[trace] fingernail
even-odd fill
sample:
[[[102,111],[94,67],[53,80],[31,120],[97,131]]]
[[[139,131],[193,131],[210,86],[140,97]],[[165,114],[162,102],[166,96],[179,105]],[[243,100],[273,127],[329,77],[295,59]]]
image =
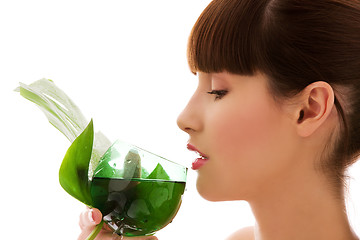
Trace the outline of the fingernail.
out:
[[[95,222],[93,218],[93,211],[91,208],[88,212],[88,218],[91,223],[95,224]]]

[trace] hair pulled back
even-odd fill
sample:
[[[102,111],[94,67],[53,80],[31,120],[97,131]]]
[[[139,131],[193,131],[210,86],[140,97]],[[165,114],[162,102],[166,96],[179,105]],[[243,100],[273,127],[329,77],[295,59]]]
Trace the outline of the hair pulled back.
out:
[[[322,168],[329,172],[339,186],[343,186],[345,170],[359,157],[360,149],[360,0],[215,0],[210,3],[197,20],[190,35],[188,45],[188,62],[192,71],[213,72],[227,71],[231,73],[246,75],[253,75],[259,71],[265,74],[270,79],[269,88],[275,97],[284,99],[292,97],[299,93],[308,85],[317,81],[325,81],[333,87],[335,94],[335,104],[340,121],[340,130],[338,138],[331,151],[322,163]]]

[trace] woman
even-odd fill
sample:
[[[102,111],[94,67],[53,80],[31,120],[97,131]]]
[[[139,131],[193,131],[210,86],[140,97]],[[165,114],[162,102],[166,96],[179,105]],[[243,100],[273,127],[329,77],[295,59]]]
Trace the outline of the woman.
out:
[[[256,225],[251,228],[242,229],[231,235],[228,239],[280,240],[285,239],[322,239],[347,240],[358,239],[352,230],[345,210],[345,191],[346,169],[358,158],[360,150],[360,47],[360,0],[214,0],[203,12],[195,24],[189,39],[188,50],[188,61],[192,72],[198,75],[199,83],[195,93],[178,119],[178,126],[189,135],[188,149],[198,152],[200,156],[193,164],[193,169],[198,171],[197,188],[202,197],[211,201],[244,200],[249,203],[256,219]],[[80,221],[85,230],[90,224],[86,221]]]

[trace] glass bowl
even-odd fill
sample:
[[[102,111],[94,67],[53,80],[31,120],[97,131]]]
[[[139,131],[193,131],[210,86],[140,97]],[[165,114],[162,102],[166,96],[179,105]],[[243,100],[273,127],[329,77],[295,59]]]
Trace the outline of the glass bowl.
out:
[[[92,206],[99,209],[102,213],[104,222],[118,235],[131,236],[137,236],[152,235],[157,231],[163,228],[172,221],[180,207],[185,188],[187,172],[187,168],[178,164],[123,141],[117,140],[107,151],[103,156],[94,172],[93,176],[91,180],[90,190],[93,203]]]

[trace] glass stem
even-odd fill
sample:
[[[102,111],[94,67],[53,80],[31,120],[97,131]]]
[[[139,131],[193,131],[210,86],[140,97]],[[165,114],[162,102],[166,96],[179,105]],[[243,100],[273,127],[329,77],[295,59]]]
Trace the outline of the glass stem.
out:
[[[94,229],[86,239],[87,240],[94,240],[102,228],[102,227],[104,223],[103,219]]]

